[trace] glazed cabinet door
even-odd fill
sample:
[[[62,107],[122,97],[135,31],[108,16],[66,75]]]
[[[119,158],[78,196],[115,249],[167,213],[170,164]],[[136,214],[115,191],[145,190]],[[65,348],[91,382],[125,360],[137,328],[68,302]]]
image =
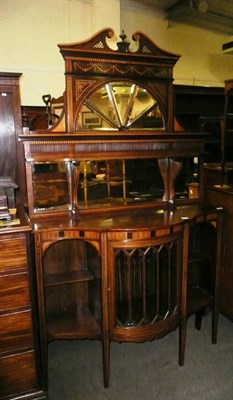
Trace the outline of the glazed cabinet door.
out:
[[[158,232],[154,232],[155,237],[150,239],[136,240],[131,239],[122,241],[118,240],[109,241],[109,299],[110,309],[109,318],[110,338],[119,341],[130,341],[141,342],[155,338],[159,338],[177,327],[180,318],[181,308],[181,286],[182,264],[182,224],[177,233],[160,237]]]

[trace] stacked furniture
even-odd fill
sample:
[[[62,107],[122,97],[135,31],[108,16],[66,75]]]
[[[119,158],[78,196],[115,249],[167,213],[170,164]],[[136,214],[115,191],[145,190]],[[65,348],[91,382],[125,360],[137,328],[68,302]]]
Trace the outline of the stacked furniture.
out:
[[[22,206],[17,187],[21,187],[21,196],[23,200],[26,183],[24,169],[23,145],[17,140],[22,131],[19,85],[20,73],[0,73],[0,154],[0,168],[1,210],[7,210],[7,216],[0,216],[0,344],[0,399],[45,399],[46,395],[41,388],[41,363],[38,332],[37,305],[37,298],[35,290],[35,276],[33,272],[33,265],[31,255],[31,227],[29,219]]]
[[[208,173],[208,179],[206,179],[205,190],[205,198],[207,202],[210,202],[217,207],[220,205],[226,210],[225,227],[223,242],[224,242],[223,257],[223,265],[220,283],[220,305],[219,303],[220,312],[232,321],[233,321],[233,300],[232,296],[233,278],[233,265],[232,261],[233,257],[231,240],[232,236],[233,218],[233,208],[232,204],[233,194],[233,168],[232,157],[233,135],[233,80],[225,80],[225,103],[224,108],[221,140],[222,158],[221,164],[212,169],[212,179],[210,179],[210,173]]]

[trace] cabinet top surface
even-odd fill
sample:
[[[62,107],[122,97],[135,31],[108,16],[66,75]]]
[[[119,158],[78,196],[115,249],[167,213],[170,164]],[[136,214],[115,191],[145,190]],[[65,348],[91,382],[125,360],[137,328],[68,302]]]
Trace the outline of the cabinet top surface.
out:
[[[65,217],[56,218],[56,222],[53,218],[40,219],[37,221],[33,221],[32,226],[34,233],[53,229],[57,230],[68,229],[74,229],[104,231],[126,230],[131,231],[162,228],[172,226],[207,215],[217,214],[217,209],[213,207],[201,207],[197,205],[190,206],[184,206],[178,207],[174,210],[167,210],[152,208],[144,210],[137,210],[110,212],[92,214],[75,216],[71,218]]]
[[[17,204],[17,212],[14,219],[13,219],[10,223],[3,226],[0,225],[0,235],[11,234],[23,232],[31,231],[31,227],[29,219],[21,204]]]
[[[209,187],[208,186],[208,190],[224,193],[231,195],[233,195],[233,187],[232,183],[231,185],[223,184],[225,185],[216,185]]]

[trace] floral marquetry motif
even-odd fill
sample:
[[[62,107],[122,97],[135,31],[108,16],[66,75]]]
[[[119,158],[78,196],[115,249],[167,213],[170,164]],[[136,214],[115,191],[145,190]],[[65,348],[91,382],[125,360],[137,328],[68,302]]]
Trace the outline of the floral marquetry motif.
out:
[[[148,38],[143,34],[138,32],[133,35],[133,42],[132,45],[123,31],[120,37],[121,41],[115,42],[115,51],[110,45],[110,41],[113,46],[115,36],[113,30],[103,30],[86,42],[66,44],[58,45],[65,60],[66,78],[66,82],[65,103],[67,110],[65,114],[67,131],[69,133],[80,131],[87,128],[86,124],[81,123],[85,118],[86,112],[91,112],[95,114],[96,122],[91,125],[92,130],[104,131],[108,130],[109,135],[113,127],[114,130],[125,131],[129,129],[126,125],[121,123],[106,125],[105,123],[111,113],[112,106],[107,106],[101,103],[93,109],[88,107],[85,109],[84,105],[87,106],[87,100],[95,91],[98,92],[100,86],[109,85],[113,82],[120,81],[124,92],[124,83],[131,81],[132,87],[135,85],[139,87],[143,83],[145,91],[149,89],[151,95],[163,110],[160,109],[161,117],[166,123],[158,124],[158,121],[153,122],[148,125],[148,121],[140,125],[141,133],[153,127],[158,130],[172,131],[173,125],[172,90],[173,68],[179,58],[179,56],[163,50],[158,47]],[[124,107],[124,102],[121,98],[121,103],[120,108]],[[99,116],[101,119],[103,115],[107,116],[100,121],[98,121]],[[133,124],[130,129],[134,129]],[[82,115],[78,115],[81,111]],[[142,107],[141,112],[144,112]]]
[[[95,85],[96,81],[90,80],[76,80],[75,85],[75,97],[76,101],[78,101],[81,95],[82,95],[84,91],[89,89],[91,86]]]
[[[100,49],[104,49],[104,45],[102,41],[100,41],[94,45],[93,48]]]
[[[113,74],[114,75],[118,74],[121,76],[133,77],[138,78],[142,77],[153,78],[171,78],[171,73],[166,68],[162,68],[145,65],[139,65],[132,63],[131,65],[129,62],[125,63],[117,63],[117,62],[113,64],[108,62],[89,62],[83,61],[85,62],[79,61],[80,62],[75,61],[73,64],[74,71],[90,75],[94,74],[109,75]]]

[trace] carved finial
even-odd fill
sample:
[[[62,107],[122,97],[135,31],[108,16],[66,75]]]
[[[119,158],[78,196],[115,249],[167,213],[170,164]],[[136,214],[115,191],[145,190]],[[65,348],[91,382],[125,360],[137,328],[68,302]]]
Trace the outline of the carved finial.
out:
[[[123,42],[127,37],[124,32],[124,31],[123,29],[121,35],[118,36],[120,37]]]
[[[118,51],[126,53],[127,52],[129,52],[129,47],[130,43],[126,41],[127,36],[125,34],[123,29],[121,35],[118,36],[120,37],[122,41],[117,43]]]

